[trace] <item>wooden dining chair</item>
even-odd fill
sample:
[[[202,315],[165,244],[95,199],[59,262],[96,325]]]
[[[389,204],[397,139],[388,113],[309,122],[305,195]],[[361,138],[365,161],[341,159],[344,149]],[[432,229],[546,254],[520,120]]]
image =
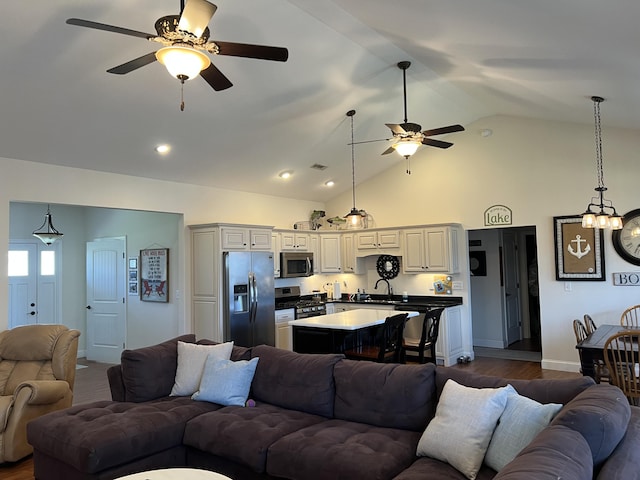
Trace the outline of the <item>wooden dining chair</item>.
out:
[[[402,343],[404,328],[408,313],[394,315],[386,318],[384,323],[377,328],[373,341],[370,345],[365,344],[361,344],[353,348],[344,351],[346,358],[356,360],[367,360],[382,363],[400,363],[402,352]]]
[[[576,340],[576,343],[579,343],[583,341],[588,335],[585,325],[578,319],[574,319],[573,322],[573,328]]]
[[[589,335],[594,332],[597,328],[592,318],[589,314],[584,314],[584,324],[587,334]]]
[[[613,335],[606,342],[604,348],[604,355],[605,363],[610,373],[610,383],[619,387],[624,393],[631,405],[640,406],[640,364],[638,356],[638,349],[640,338],[640,330],[626,330]]]
[[[629,328],[636,328],[640,327],[640,305],[635,305],[628,308],[622,313],[620,322],[622,326],[625,326]]]
[[[438,338],[440,318],[444,308],[437,308],[425,312],[422,324],[421,335],[420,339],[403,338],[402,347],[402,353],[401,362],[406,364],[407,352],[416,352],[418,355],[418,362],[421,364],[428,362],[436,364],[436,343]],[[430,351],[428,357],[425,357],[426,350]]]

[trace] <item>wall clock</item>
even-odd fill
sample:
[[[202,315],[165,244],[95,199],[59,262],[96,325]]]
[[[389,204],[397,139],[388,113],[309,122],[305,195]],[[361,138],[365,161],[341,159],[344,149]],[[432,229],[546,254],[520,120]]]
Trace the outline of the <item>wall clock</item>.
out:
[[[612,231],[612,243],[617,253],[626,261],[635,265],[640,265],[640,209],[636,209],[626,213],[623,217],[623,229]]]

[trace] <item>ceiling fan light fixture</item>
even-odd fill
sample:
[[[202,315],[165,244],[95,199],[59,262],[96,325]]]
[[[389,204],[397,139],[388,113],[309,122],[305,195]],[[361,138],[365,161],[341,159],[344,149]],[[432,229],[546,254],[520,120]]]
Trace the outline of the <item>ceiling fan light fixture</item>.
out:
[[[162,48],[155,53],[156,57],[159,62],[165,66],[170,74],[174,77],[181,80],[189,80],[198,76],[202,70],[206,69],[211,63],[209,57],[203,53],[191,47],[180,45],[174,45]]]
[[[417,140],[409,139],[403,139],[392,145],[395,150],[402,156],[406,158],[414,154],[417,150],[421,144],[421,142]]]

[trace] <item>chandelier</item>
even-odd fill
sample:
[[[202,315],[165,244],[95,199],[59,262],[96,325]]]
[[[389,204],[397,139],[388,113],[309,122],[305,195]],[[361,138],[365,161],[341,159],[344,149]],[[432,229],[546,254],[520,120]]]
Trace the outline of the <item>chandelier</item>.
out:
[[[51,217],[49,205],[47,205],[47,212],[45,215],[45,219],[42,225],[32,233],[33,236],[38,238],[43,241],[46,245],[50,245],[63,236],[63,234],[56,229],[53,225]]]
[[[600,103],[604,101],[604,98],[597,96],[591,96],[594,106],[595,130],[596,160],[597,180],[597,186],[594,190],[598,193],[591,200],[582,216],[582,224],[583,228],[609,228],[613,230],[620,230],[622,227],[622,217],[616,213],[615,208],[610,200],[605,199],[604,194],[607,189],[604,183],[601,130]]]
[[[357,111],[351,110],[345,114],[351,119],[351,152],[352,174],[352,192],[353,206],[349,213],[344,217],[347,221],[348,228],[366,228],[366,224],[367,214],[365,210],[360,210],[356,208],[355,179],[355,151],[354,136],[353,117]]]

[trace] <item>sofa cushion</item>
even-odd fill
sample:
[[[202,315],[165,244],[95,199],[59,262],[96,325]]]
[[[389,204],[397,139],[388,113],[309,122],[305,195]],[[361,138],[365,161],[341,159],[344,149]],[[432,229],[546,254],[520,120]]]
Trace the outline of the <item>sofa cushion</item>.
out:
[[[229,342],[213,345],[200,345],[178,341],[177,348],[177,367],[175,377],[175,382],[172,388],[170,395],[175,396],[189,396],[193,394],[198,390],[204,369],[205,363],[209,355],[219,359],[229,360],[232,352],[233,342]]]
[[[439,396],[448,378],[453,380],[462,385],[477,388],[494,388],[503,387],[510,384],[522,395],[537,401],[542,404],[555,403],[565,404],[581,392],[596,383],[591,377],[583,376],[567,379],[539,379],[527,380],[509,379],[470,372],[454,367],[438,367],[436,371],[436,387]]]
[[[638,450],[638,442],[640,442],[640,408],[636,407],[631,407],[631,417],[625,435],[613,452],[602,466],[597,476],[597,480],[626,480],[639,478],[640,474],[640,457]]]
[[[217,411],[202,415],[187,424],[184,437],[184,444],[198,449],[207,453],[225,458],[246,466],[259,473],[264,472],[267,459],[267,449],[276,441],[290,433],[310,425],[316,424],[324,421],[323,417],[294,410],[290,410],[271,405],[258,403],[255,407],[224,407]]]
[[[327,417],[333,417],[335,389],[333,375],[334,365],[344,357],[337,354],[301,354],[265,345],[260,345],[252,348],[251,357],[260,357],[252,385],[252,396],[257,400],[283,407]]]
[[[445,385],[437,407],[435,417],[431,421],[420,439],[417,449],[417,456],[428,456],[449,463],[471,480],[475,479],[482,463],[496,425],[506,406],[508,392],[507,387],[478,389],[460,385],[450,379]]]
[[[563,404],[541,404],[527,397],[521,396],[512,386],[508,385],[507,405],[492,436],[484,461],[489,466],[498,472],[516,457],[519,452],[531,442],[540,431],[546,427],[561,408]]]
[[[557,425],[545,428],[512,462],[507,465],[495,476],[494,480],[582,480],[591,479],[593,475],[593,463],[588,444],[580,433],[564,426]]]
[[[30,422],[27,427],[28,439],[36,450],[72,466],[80,472],[91,474],[121,465],[181,445],[187,421],[202,414],[220,408],[220,406],[205,402],[195,402],[186,397],[164,397],[164,400],[141,404],[126,402],[112,402],[104,401],[76,406],[40,417]]]
[[[275,442],[269,449],[267,460],[267,473],[272,476],[292,479],[319,480],[354,479],[380,480],[392,478],[410,465],[415,460],[415,449],[421,433],[412,431],[377,427],[366,424],[333,419],[294,432]]]
[[[435,368],[434,364],[414,365],[382,364],[349,360],[342,360],[335,365],[334,374],[336,392],[334,417],[346,420],[360,422],[383,427],[407,429],[422,432],[435,412]]]
[[[202,378],[198,390],[192,395],[192,399],[200,401],[206,401],[216,403],[227,406],[233,405],[240,406],[244,406],[247,400],[257,364],[259,359],[257,357],[248,361],[244,360],[235,362],[230,360],[219,359],[214,356],[209,356],[206,361]]]
[[[451,480],[467,480],[466,476],[447,463],[439,460],[428,457],[420,457],[392,480],[428,480],[432,479]],[[496,471],[483,464],[480,469],[475,480],[491,480],[496,476]]]
[[[563,425],[579,432],[584,436],[591,450],[594,468],[598,468],[606,460],[616,447],[626,432],[630,417],[630,407],[627,399],[619,388],[608,384],[598,384],[592,386],[577,396],[564,407],[552,421],[552,425]]]
[[[234,361],[243,360],[251,360],[251,347],[238,346],[234,343],[230,359]],[[196,342],[199,345],[216,345],[220,343],[207,339],[201,339]]]
[[[131,402],[144,402],[169,395],[174,383],[177,366],[177,341],[195,343],[195,335],[187,334],[156,345],[132,350],[123,350],[121,357],[122,378],[125,390],[125,400]]]

